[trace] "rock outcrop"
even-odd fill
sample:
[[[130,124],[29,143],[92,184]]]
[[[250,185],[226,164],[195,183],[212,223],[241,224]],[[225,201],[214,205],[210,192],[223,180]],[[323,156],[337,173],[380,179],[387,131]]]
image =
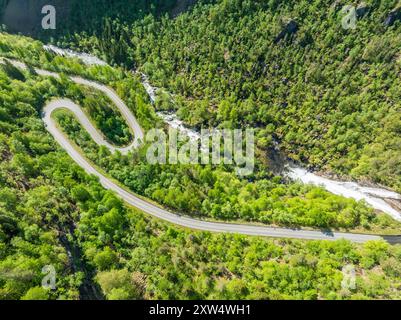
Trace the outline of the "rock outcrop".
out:
[[[401,20],[401,7],[399,7],[391,11],[385,20],[384,23],[385,26],[392,26],[397,20]]]
[[[364,16],[368,13],[370,8],[369,7],[365,2],[363,2],[359,4],[356,9],[356,14],[358,18],[360,18]]]

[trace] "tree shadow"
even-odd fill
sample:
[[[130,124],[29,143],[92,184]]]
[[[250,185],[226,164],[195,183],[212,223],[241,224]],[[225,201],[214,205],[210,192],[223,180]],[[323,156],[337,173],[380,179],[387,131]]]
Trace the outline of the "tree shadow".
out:
[[[325,235],[330,237],[334,237],[334,234],[332,230],[327,228],[320,228],[319,230]]]
[[[392,235],[388,236],[382,236],[383,239],[389,243],[394,245],[395,244],[401,244],[401,235]]]

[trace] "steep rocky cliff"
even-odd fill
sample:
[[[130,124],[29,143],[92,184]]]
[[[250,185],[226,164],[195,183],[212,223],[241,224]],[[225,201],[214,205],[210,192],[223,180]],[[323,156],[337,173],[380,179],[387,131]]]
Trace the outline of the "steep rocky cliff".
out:
[[[70,0],[34,0],[36,1],[28,0],[7,0],[2,2],[2,11],[0,21],[0,23],[6,25],[8,30],[12,32],[19,32],[30,35],[36,34],[41,28],[41,21],[44,16],[41,12],[43,7],[46,5],[52,5],[56,8],[57,14],[57,19],[64,20],[62,19],[67,19],[70,11]]]
[[[173,9],[171,13],[173,17],[174,17],[187,10],[197,2],[199,0],[177,0],[176,6]]]
[[[0,0],[0,24],[6,25],[8,31],[13,32],[18,32],[28,35],[36,35],[42,31],[41,22],[44,16],[41,12],[44,5],[52,5],[56,8],[57,16],[57,27],[62,28],[67,25],[74,30],[72,23],[78,22],[79,26],[83,27],[88,24],[81,19],[87,19],[91,21],[95,19],[101,20],[105,11],[113,16],[112,12],[117,8],[126,8],[125,12],[118,11],[120,18],[130,20],[131,16],[127,17],[123,15],[130,11],[147,13],[153,12],[151,8],[154,4],[156,11],[166,12],[170,12],[172,16],[176,16],[182,12],[187,10],[199,0],[171,0],[169,1],[155,0],[151,3],[140,4],[135,0],[128,1],[120,0],[110,2],[99,0],[84,0],[80,1],[74,0]],[[76,12],[80,8],[90,9],[88,13]],[[52,31],[46,31],[48,36],[52,35]],[[138,10],[142,5],[144,10]],[[92,8],[98,8],[98,11]]]

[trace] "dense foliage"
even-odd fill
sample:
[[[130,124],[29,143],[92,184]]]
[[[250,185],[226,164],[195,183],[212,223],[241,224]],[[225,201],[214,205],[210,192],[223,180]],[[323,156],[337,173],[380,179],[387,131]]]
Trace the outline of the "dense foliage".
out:
[[[382,232],[388,232],[397,225],[388,217],[382,214],[374,214],[372,210],[362,203],[331,194],[318,187],[307,186],[295,183],[284,183],[280,177],[273,177],[260,163],[252,179],[239,179],[229,167],[166,165],[149,165],[146,159],[146,144],[142,149],[127,156],[116,154],[112,155],[106,148],[100,148],[93,142],[85,131],[68,111],[57,112],[57,117],[61,126],[84,151],[91,160],[136,193],[146,196],[169,207],[187,214],[218,219],[231,220],[236,219],[288,226],[304,226],[324,228],[371,229]],[[83,72],[93,78],[96,69],[103,77],[103,81],[115,89],[136,115],[145,129],[161,125],[152,108],[147,102],[146,94],[135,75],[116,71],[108,67],[93,67],[89,69],[81,69],[80,64],[61,57],[55,57],[38,48],[30,58],[23,56],[19,57],[34,63],[38,61],[51,70],[78,73]],[[111,110],[110,104],[98,103],[101,99],[90,98],[99,94],[95,92],[88,93],[87,89],[70,82],[67,77],[62,77],[61,83],[64,87],[60,88],[57,94],[74,100],[95,117],[98,127],[104,130],[106,136],[110,137],[112,132],[107,132],[107,123],[111,120],[106,116]],[[9,57],[17,53],[28,44],[12,45],[18,49],[13,50],[5,45]],[[91,112],[90,101],[97,105],[97,112]],[[111,117],[120,124],[119,117]]]
[[[360,228],[380,228],[382,233],[398,227],[388,216],[375,214],[362,203],[358,203],[353,200],[334,195],[320,188],[297,183],[283,184],[279,177],[272,178],[268,176],[259,178],[252,182],[238,178],[235,174],[223,167],[217,167],[194,165],[151,165],[147,163],[145,152],[140,152],[135,156],[112,155],[106,148],[98,147],[91,139],[87,132],[83,129],[72,115],[64,111],[59,111],[55,115],[62,128],[68,133],[73,141],[83,149],[89,158],[118,180],[135,192],[148,197],[160,203],[184,213],[221,220],[230,220],[237,219],[286,226],[305,226],[325,228],[345,228],[349,229]],[[145,145],[142,150],[147,150]]]
[[[90,38],[77,35],[70,43],[102,53],[112,62],[107,45],[116,35],[109,30],[119,30],[130,40],[124,49],[127,65],[139,65],[157,85],[167,88],[176,95],[179,115],[192,126],[217,125],[228,127],[250,126],[264,129],[264,145],[269,146],[273,138],[278,139],[288,156],[312,167],[363,180],[378,182],[401,191],[400,90],[400,20],[387,27],[383,23],[391,10],[397,7],[398,0],[384,1],[365,1],[367,13],[359,17],[355,29],[343,29],[341,7],[349,2],[325,0],[305,1],[258,1],[220,0],[214,4],[198,5],[193,11],[185,13],[174,19],[149,16],[131,25],[125,25],[120,21],[112,22],[113,27],[104,29],[102,35]],[[295,21],[299,30],[276,43],[276,37],[290,21]]]
[[[112,143],[118,145],[128,145],[133,138],[132,134],[126,124],[124,119],[113,106],[113,104],[107,96],[103,93],[89,90],[85,90],[84,94],[81,99],[77,99],[84,110],[94,122],[96,127],[100,129],[100,131],[104,133],[107,139]]]
[[[67,77],[56,79],[38,76],[33,70],[22,71],[6,63],[0,70],[0,299],[67,299],[90,298],[125,299],[159,298],[194,299],[220,298],[233,299],[326,299],[401,298],[401,246],[378,241],[359,245],[346,242],[276,240],[184,230],[149,217],[125,205],[80,168],[58,147],[41,122],[40,113],[45,102],[55,97],[67,97],[82,105],[107,138],[114,143],[125,144],[131,137],[123,121],[106,99],[69,81]],[[388,29],[375,27],[394,3],[369,2],[375,10],[359,22],[361,27],[354,31],[342,31],[335,10],[327,11],[328,1],[298,2],[224,0],[214,5],[202,6],[175,19],[148,17],[131,28],[115,21],[97,38],[75,36],[82,46],[103,51],[108,60],[139,65],[152,76],[153,81],[177,94],[179,114],[192,125],[259,126],[260,146],[268,148],[272,137],[280,139],[285,150],[294,158],[341,173],[362,177],[400,188],[399,156],[399,61],[395,58],[399,45],[399,23]],[[109,154],[106,149],[95,146],[70,113],[62,110],[54,114],[62,127],[93,162],[134,191],[185,213],[221,219],[239,219],[293,226],[297,225],[342,228],[387,228],[393,223],[387,218],[376,214],[364,204],[332,195],[316,187],[284,182],[267,171],[260,160],[260,170],[249,180],[238,179],[228,167],[190,166],[150,166],[144,160],[144,148],[127,156]],[[41,50],[41,43],[0,33],[0,55],[18,58],[46,69],[82,76],[106,83],[115,89],[136,115],[145,129],[161,125],[147,99],[138,77],[122,70],[108,67],[87,67],[77,61],[54,56]],[[279,17],[295,18],[301,27],[298,33],[274,45],[274,38],[280,30]],[[57,273],[57,290],[47,290],[41,287],[42,267],[53,264]],[[351,263],[356,267],[357,284],[355,289],[343,289],[341,268]],[[130,42],[109,32],[119,32],[122,27]],[[119,40],[110,48],[105,45],[111,38]],[[384,43],[389,50],[378,51]]]
[[[125,206],[111,193],[103,189],[96,180],[86,174],[60,149],[46,132],[39,118],[40,106],[63,86],[60,82],[24,73],[25,81],[16,80],[1,70],[0,75],[0,97],[2,105],[0,185],[1,234],[0,253],[0,297],[11,299],[28,299],[104,297],[111,299],[158,298],[223,298],[288,299],[399,298],[401,246],[391,246],[383,242],[371,242],[362,246],[343,241],[334,242],[274,240],[186,231],[161,223]],[[57,270],[57,289],[53,292],[40,287],[42,266],[52,264]],[[341,289],[342,274],[341,269],[347,264],[354,264],[357,271],[357,285],[355,290]]]

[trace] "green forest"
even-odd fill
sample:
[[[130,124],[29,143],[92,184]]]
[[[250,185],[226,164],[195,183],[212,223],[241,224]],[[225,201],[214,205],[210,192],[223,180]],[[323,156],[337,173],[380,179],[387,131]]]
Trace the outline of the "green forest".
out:
[[[190,127],[257,128],[257,158],[255,173],[246,179],[238,177],[229,165],[151,165],[146,162],[146,145],[125,155],[97,146],[69,110],[59,110],[53,114],[59,126],[94,165],[133,192],[185,215],[215,221],[244,221],[248,223],[384,234],[400,234],[401,225],[386,215],[375,211],[364,202],[333,195],[319,187],[289,181],[273,172],[267,159],[275,141],[279,141],[283,155],[308,167],[340,177],[383,185],[401,192],[401,90],[401,21],[388,26],[383,23],[391,10],[397,7],[397,1],[366,1],[367,13],[358,17],[356,30],[344,30],[341,26],[341,0],[334,6],[331,1],[201,1],[192,9],[173,17],[176,1],[127,2],[116,1],[109,5],[99,0],[98,8],[88,1],[74,2],[74,11],[87,14],[88,20],[76,13],[70,25],[49,39],[44,34],[39,37],[58,45],[91,52],[108,61],[112,66],[87,66],[78,60],[56,56],[44,50],[42,42],[0,32],[0,56],[26,62],[29,67],[27,71],[15,67],[6,60],[0,69],[0,299],[322,299],[401,299],[401,246],[379,241],[357,244],[346,241],[307,241],[209,233],[180,228],[149,216],[125,204],[72,161],[47,131],[40,117],[45,103],[56,97],[70,98],[80,106],[110,143],[127,146],[134,139],[124,120],[105,95],[69,81],[68,75],[77,75],[109,85],[125,101],[145,130],[165,127],[155,110],[174,110]],[[146,73],[154,84],[173,94],[175,103],[161,93],[154,109],[136,73],[129,72],[133,67]],[[45,290],[41,285],[44,265],[54,265],[57,275],[56,290]],[[342,268],[349,264],[356,266],[356,289],[342,289]],[[60,79],[37,75],[34,66],[61,73]],[[290,22],[296,22],[297,32],[278,37]]]
[[[401,191],[400,118],[400,21],[388,27],[383,23],[391,11],[398,7],[398,0],[386,1],[365,1],[367,12],[357,20],[356,29],[345,30],[342,26],[342,1],[319,0],[313,1],[254,1],[227,0],[203,5],[202,1],[192,10],[172,19],[165,15],[161,17],[150,15],[131,24],[109,19],[101,35],[91,36],[79,34],[66,37],[59,43],[95,52],[113,63],[140,67],[156,85],[166,88],[175,94],[177,104],[169,107],[178,109],[179,116],[192,126],[259,127],[264,133],[263,146],[269,147],[273,138],[279,140],[282,148],[289,157],[317,170],[323,170],[337,175],[379,183]],[[299,30],[276,43],[277,37],[291,21],[295,21]],[[127,40],[111,44],[117,34]],[[121,61],[117,51],[124,52],[125,60]]]

